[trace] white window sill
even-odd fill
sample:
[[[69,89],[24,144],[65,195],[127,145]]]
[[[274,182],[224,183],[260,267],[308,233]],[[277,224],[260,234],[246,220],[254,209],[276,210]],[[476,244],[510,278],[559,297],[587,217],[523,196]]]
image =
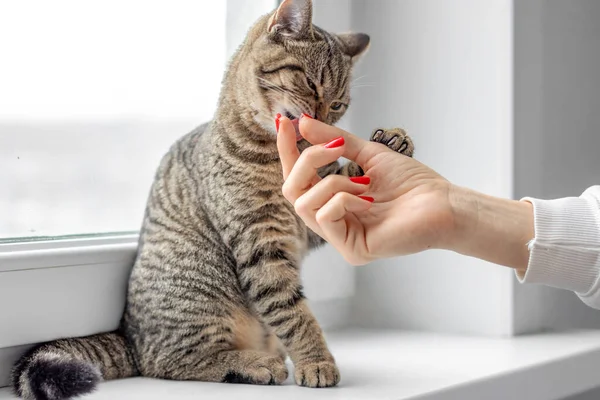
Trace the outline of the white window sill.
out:
[[[354,330],[328,334],[328,339],[341,370],[342,382],[339,387],[331,389],[308,389],[295,386],[290,380],[283,386],[261,386],[164,381],[138,378],[102,383],[98,392],[85,398],[91,400],[106,400],[125,399],[130,400],[218,398],[222,400],[253,399],[267,400],[320,399],[415,399],[424,400],[517,399],[540,400],[559,399],[600,386],[600,374],[596,371],[600,361],[600,332],[586,331],[537,335],[503,339],[478,338],[403,332],[367,332]],[[6,388],[0,391],[0,400],[14,399]]]

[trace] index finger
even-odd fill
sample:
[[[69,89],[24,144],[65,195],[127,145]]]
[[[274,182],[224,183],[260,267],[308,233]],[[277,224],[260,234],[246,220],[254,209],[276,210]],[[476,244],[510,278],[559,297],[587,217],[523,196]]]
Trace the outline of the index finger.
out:
[[[308,141],[312,144],[318,144],[328,142],[338,137],[343,136],[345,140],[345,148],[343,157],[354,161],[363,168],[368,169],[370,165],[370,161],[374,156],[383,152],[393,151],[383,146],[367,141],[340,128],[326,124],[320,121],[302,116],[300,120],[299,125],[300,134]]]
[[[295,129],[291,121],[285,117],[280,117],[279,128],[277,136],[277,146],[283,171],[284,180],[286,180],[295,164],[300,157],[300,153],[297,146],[296,133]]]

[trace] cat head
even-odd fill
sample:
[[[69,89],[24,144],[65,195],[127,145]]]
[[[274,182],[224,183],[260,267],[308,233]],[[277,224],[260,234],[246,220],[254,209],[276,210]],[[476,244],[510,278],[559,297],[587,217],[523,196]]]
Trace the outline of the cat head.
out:
[[[275,134],[274,117],[279,113],[292,119],[297,118],[304,113],[329,124],[334,124],[344,115],[350,102],[350,89],[352,68],[356,62],[367,50],[370,40],[368,35],[360,33],[333,34],[325,31],[312,24],[312,2],[308,0],[284,0],[274,12],[261,18],[254,26],[232,62],[228,79],[234,81],[235,95],[238,99],[237,104],[248,105],[247,115],[257,124],[270,134]]]

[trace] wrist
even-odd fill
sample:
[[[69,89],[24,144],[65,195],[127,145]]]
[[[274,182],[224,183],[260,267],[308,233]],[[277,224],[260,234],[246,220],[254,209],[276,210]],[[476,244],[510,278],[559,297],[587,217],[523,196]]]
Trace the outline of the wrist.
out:
[[[453,220],[452,228],[448,235],[446,249],[524,271],[526,270],[529,258],[528,242],[534,238],[533,209],[532,203],[498,198],[460,187],[452,186],[448,196]]]
[[[473,235],[477,228],[478,214],[478,208],[477,193],[468,189],[454,185],[452,185],[449,191],[449,202],[453,223],[450,230],[447,234],[446,249],[459,252],[459,249],[463,247],[465,242],[469,240]]]

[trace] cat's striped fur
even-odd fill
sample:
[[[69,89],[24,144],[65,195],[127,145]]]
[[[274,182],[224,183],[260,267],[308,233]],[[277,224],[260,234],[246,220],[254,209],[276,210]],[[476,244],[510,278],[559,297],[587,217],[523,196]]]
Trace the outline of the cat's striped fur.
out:
[[[311,388],[337,385],[340,375],[317,322],[307,306],[299,277],[300,261],[310,248],[323,242],[310,232],[281,194],[282,176],[276,145],[273,116],[279,112],[297,116],[304,112],[328,123],[335,123],[342,115],[349,101],[350,72],[355,59],[367,48],[368,36],[359,34],[332,35],[312,25],[310,0],[285,0],[275,13],[262,17],[251,30],[229,66],[214,120],[180,139],[163,158],[150,193],[137,256],[130,279],[125,312],[119,331],[82,338],[54,341],[32,350],[17,363],[13,372],[13,385],[17,394],[27,399],[65,399],[91,391],[98,381],[140,375],[167,379],[266,384],[279,384],[289,376],[284,361],[287,353],[295,365],[295,381]],[[354,163],[341,168],[337,163],[322,170],[322,176],[332,172],[356,175],[362,172]],[[344,104],[340,111],[330,108],[335,101]],[[305,149],[309,144],[303,140],[298,146]]]

